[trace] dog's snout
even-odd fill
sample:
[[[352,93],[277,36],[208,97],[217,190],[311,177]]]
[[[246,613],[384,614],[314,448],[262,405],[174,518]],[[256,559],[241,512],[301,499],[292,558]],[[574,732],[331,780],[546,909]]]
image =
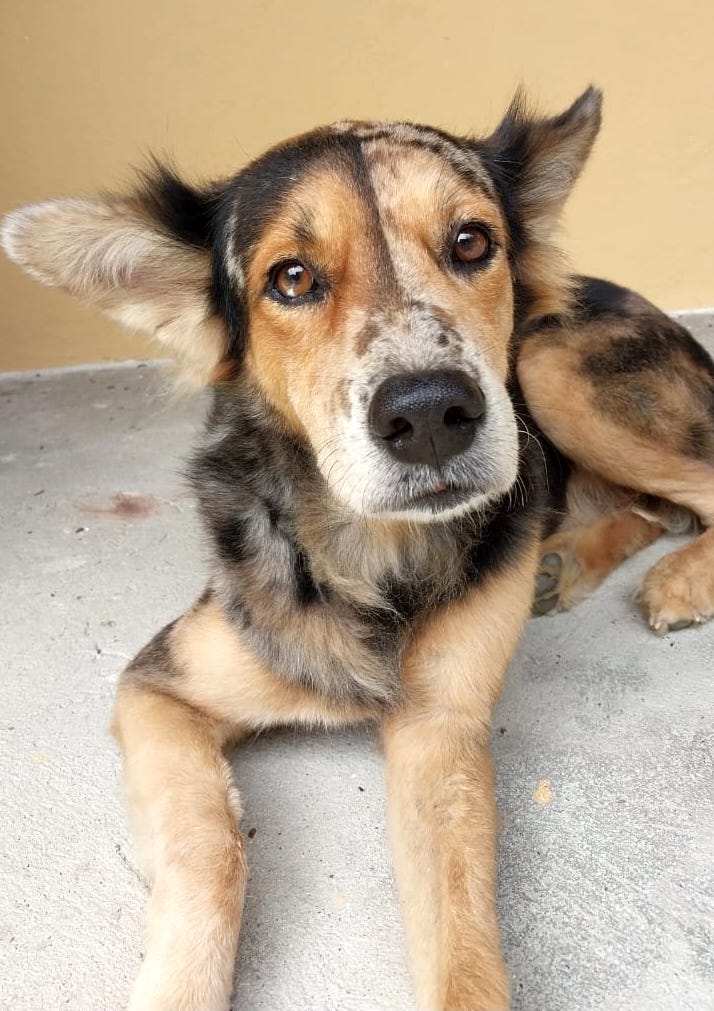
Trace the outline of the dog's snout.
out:
[[[372,433],[396,459],[404,462],[429,464],[438,467],[447,459],[465,451],[472,444],[478,424],[485,412],[485,399],[479,385],[465,373],[460,371],[433,371],[393,376],[381,383],[374,395],[369,410],[369,424]]]

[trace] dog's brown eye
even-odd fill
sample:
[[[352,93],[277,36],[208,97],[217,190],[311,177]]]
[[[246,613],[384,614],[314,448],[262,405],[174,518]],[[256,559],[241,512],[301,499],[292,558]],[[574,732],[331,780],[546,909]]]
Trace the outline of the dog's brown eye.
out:
[[[466,225],[459,230],[454,241],[452,250],[454,259],[462,264],[473,264],[482,261],[489,253],[491,246],[490,238],[485,230],[475,225]]]
[[[276,270],[272,282],[274,287],[281,296],[287,299],[295,299],[307,294],[315,287],[315,278],[308,268],[296,261],[291,261],[283,264]]]

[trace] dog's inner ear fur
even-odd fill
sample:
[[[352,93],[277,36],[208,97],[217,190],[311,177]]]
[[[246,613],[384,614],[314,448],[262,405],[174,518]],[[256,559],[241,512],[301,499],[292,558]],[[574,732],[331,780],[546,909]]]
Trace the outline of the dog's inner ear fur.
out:
[[[125,325],[156,337],[179,364],[179,380],[194,385],[212,381],[224,356],[227,342],[223,322],[214,314],[210,302],[212,255],[207,243],[184,241],[164,227],[145,193],[134,197],[97,200],[63,199],[22,207],[4,219],[1,242],[8,255],[40,282],[61,288],[91,303]]]

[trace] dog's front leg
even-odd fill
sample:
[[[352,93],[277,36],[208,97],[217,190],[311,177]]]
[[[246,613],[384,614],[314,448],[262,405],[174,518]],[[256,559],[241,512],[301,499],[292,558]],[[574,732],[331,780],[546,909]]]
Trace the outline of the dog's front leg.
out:
[[[403,909],[419,1011],[501,1011],[508,1007],[508,978],[500,952],[499,933],[495,908],[495,865],[496,815],[491,761],[483,727],[455,714],[427,716],[404,715],[390,719],[385,733],[392,847]]]
[[[376,718],[370,707],[336,702],[285,681],[263,665],[248,648],[210,592],[185,615],[156,636],[124,672],[118,689],[113,726],[123,754],[125,792],[133,825],[151,887],[148,910],[146,954],[130,1000],[129,1011],[225,1011],[229,1008],[247,872],[244,846],[239,830],[239,798],[222,748],[253,731],[276,725],[336,725]]]
[[[502,1011],[510,1006],[508,978],[501,952],[495,904],[497,820],[493,771],[488,742],[492,709],[505,671],[530,608],[536,552],[534,543],[516,572],[491,580],[488,586],[472,591],[468,598],[435,614],[416,638],[405,663],[407,702],[386,720],[384,732],[390,832],[419,1011]]]
[[[114,726],[123,750],[125,790],[144,866],[152,884],[147,917],[146,954],[128,1006],[131,1011],[228,1011],[246,879],[246,864],[242,839],[238,829],[238,796],[231,784],[230,767],[220,751],[224,736],[218,723],[170,695],[124,681],[117,696]]]

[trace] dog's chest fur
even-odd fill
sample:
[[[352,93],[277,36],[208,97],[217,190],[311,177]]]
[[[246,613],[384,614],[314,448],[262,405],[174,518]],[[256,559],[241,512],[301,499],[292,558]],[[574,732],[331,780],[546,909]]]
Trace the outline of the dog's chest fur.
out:
[[[524,446],[518,487],[483,516],[468,515],[440,523],[382,523],[345,515],[330,496],[308,448],[289,434],[255,391],[234,385],[216,393],[203,445],[195,455],[189,473],[216,551],[212,587],[229,617],[254,651],[279,675],[333,697],[392,705],[399,699],[401,659],[406,642],[424,613],[455,599],[516,554],[539,520],[537,460]]]

